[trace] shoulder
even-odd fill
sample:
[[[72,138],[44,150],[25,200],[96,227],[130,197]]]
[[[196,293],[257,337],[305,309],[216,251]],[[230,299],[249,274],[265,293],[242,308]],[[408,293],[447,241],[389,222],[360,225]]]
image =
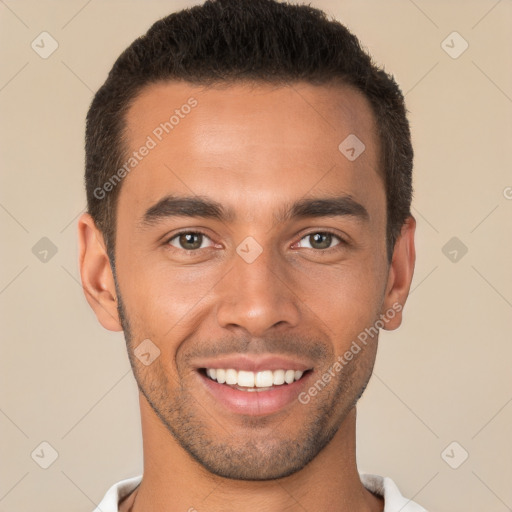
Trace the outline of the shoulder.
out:
[[[427,512],[427,510],[411,500],[404,497],[399,490],[397,486],[391,478],[370,474],[361,474],[360,477],[364,487],[375,494],[384,498],[385,507],[383,512]]]
[[[139,485],[142,479],[142,475],[131,477],[132,478],[125,479],[111,486],[106,493],[104,497],[93,512],[119,512],[119,503],[133,492]]]

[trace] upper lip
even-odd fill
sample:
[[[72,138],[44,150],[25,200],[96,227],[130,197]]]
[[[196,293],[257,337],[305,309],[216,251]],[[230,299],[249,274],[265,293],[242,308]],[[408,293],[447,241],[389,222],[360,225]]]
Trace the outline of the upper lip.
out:
[[[238,354],[234,355],[215,358],[210,358],[197,361],[195,365],[197,368],[232,369],[255,372],[267,370],[273,371],[282,369],[286,370],[289,369],[305,371],[313,368],[313,365],[302,360],[284,356],[271,355],[261,356],[254,356]]]

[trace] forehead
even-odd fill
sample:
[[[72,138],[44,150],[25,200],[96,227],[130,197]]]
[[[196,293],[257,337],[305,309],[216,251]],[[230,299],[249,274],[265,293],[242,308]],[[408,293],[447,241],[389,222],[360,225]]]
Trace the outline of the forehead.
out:
[[[147,147],[123,182],[120,201],[128,195],[134,206],[152,204],[168,192],[213,196],[222,201],[245,201],[248,209],[252,199],[258,198],[260,203],[285,195],[301,197],[314,188],[328,192],[335,186],[345,193],[368,195],[373,187],[383,190],[378,164],[379,147],[374,117],[368,102],[362,94],[347,86],[298,83],[281,86],[262,84],[227,84],[221,87],[203,87],[184,82],[163,82],[147,86],[133,102],[127,113],[125,137],[128,158],[141,149]],[[364,151],[355,161],[346,157],[353,146],[357,152],[364,146]]]
[[[215,137],[218,150],[230,149],[230,140],[223,139],[223,135],[229,134],[232,139],[235,130],[240,136],[238,142],[243,143],[246,149],[260,141],[275,146],[281,143],[303,147],[304,138],[324,139],[327,143],[332,137],[336,140],[351,131],[366,139],[367,146],[374,146],[374,118],[368,101],[360,92],[349,86],[332,84],[317,86],[301,82],[282,86],[263,84],[227,84],[215,87],[203,87],[184,82],[162,82],[146,86],[133,102],[126,116],[128,141],[136,146],[139,137],[150,133],[159,138],[159,126],[169,121],[172,126],[172,135],[199,127],[202,137]],[[243,139],[244,134],[249,134],[257,139]],[[250,124],[255,122],[260,123],[260,129]],[[275,133],[280,133],[279,139],[275,140]],[[163,137],[168,133],[164,130]]]

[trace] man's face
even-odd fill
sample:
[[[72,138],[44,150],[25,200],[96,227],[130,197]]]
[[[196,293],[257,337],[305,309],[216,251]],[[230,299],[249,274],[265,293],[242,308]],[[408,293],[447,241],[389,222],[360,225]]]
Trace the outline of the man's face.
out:
[[[363,330],[374,324],[386,307],[384,299],[388,276],[386,253],[386,202],[383,180],[378,170],[378,141],[369,104],[360,94],[348,88],[295,84],[291,87],[233,85],[220,89],[204,89],[186,84],[168,83],[148,86],[136,100],[127,115],[127,142],[130,153],[148,143],[149,135],[156,144],[123,181],[117,208],[116,267],[120,307],[133,370],[140,389],[160,420],[185,450],[211,472],[228,478],[263,479],[282,477],[305,467],[333,437],[369,381],[376,353],[376,338],[371,341],[305,405],[297,398],[323,377]],[[206,374],[207,369],[245,371],[238,379],[261,379],[262,388],[221,384]],[[352,162],[337,146],[352,133],[365,144],[365,151]],[[145,365],[132,352],[145,339],[161,351],[153,363]],[[193,108],[181,110],[180,120],[168,134],[157,128],[192,97],[198,102]],[[281,370],[301,370],[304,376],[294,382],[268,386],[267,377],[279,383]],[[186,201],[173,204],[169,199],[195,199],[195,207]],[[215,203],[209,206],[197,206],[199,201]]]

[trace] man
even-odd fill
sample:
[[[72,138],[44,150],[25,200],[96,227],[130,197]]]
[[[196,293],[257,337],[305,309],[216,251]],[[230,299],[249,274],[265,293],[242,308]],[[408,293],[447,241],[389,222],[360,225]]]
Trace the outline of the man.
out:
[[[372,375],[379,329],[397,329],[413,275],[415,222],[410,213],[412,150],[403,97],[393,79],[375,66],[346,28],[314,8],[262,0],[217,0],[176,13],[159,21],[120,56],[89,108],[86,138],[86,179],[88,210],[79,220],[81,278],[88,301],[105,329],[124,332],[130,360],[139,389],[144,455],[144,474],[115,484],[96,511],[166,512],[277,511],[423,511],[422,507],[402,497],[392,479],[358,473],[356,463],[356,404]]]

